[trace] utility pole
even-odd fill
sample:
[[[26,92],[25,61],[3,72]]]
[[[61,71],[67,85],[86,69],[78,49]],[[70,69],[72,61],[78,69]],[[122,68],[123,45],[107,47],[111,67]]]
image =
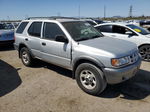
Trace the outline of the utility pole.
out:
[[[59,11],[57,14],[58,17],[61,17],[61,13]]]
[[[80,20],[80,4],[78,8],[78,14]]]
[[[104,20],[106,17],[106,6],[104,4]]]
[[[133,14],[132,16],[133,10],[133,6],[131,4],[129,11],[129,17],[132,18]]]
[[[8,16],[7,15],[7,20],[10,21],[10,17]]]

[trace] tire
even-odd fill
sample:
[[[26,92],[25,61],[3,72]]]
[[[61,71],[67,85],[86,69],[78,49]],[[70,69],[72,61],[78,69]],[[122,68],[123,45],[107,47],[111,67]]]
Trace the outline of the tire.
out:
[[[23,64],[28,67],[29,67],[33,65],[33,59],[29,51],[26,47],[22,47],[24,48],[21,48],[20,52],[20,56]]]
[[[141,55],[143,60],[146,61],[150,62],[150,45],[144,45],[140,47],[139,50],[139,51]]]
[[[77,83],[82,90],[87,93],[93,95],[97,96],[98,95],[105,89],[107,84],[105,79],[104,76],[103,72],[98,68],[94,65],[89,63],[82,63],[84,64],[80,64],[77,68],[75,72],[75,75]]]

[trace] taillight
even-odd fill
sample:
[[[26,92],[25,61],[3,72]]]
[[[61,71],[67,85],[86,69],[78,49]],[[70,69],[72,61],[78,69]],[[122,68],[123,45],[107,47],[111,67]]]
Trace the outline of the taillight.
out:
[[[14,42],[16,39],[15,34],[14,36]]]

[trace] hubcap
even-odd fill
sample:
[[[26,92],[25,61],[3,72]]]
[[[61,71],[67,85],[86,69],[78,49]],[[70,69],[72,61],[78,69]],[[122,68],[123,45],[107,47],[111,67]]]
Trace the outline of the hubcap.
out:
[[[24,51],[22,54],[22,58],[24,63],[27,64],[29,62],[29,58],[28,54]]]
[[[83,86],[87,89],[94,89],[96,86],[96,80],[95,76],[91,71],[87,70],[83,70],[80,74],[80,80]]]
[[[141,49],[140,48],[140,53],[142,57],[142,59],[146,61],[150,61],[150,47],[146,47],[148,46],[144,47]]]

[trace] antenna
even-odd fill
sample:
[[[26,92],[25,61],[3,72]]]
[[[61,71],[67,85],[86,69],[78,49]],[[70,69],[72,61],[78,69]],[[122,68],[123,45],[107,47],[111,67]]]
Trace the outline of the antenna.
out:
[[[104,18],[106,18],[106,6],[104,4]]]
[[[78,8],[78,14],[80,20],[80,4]]]

